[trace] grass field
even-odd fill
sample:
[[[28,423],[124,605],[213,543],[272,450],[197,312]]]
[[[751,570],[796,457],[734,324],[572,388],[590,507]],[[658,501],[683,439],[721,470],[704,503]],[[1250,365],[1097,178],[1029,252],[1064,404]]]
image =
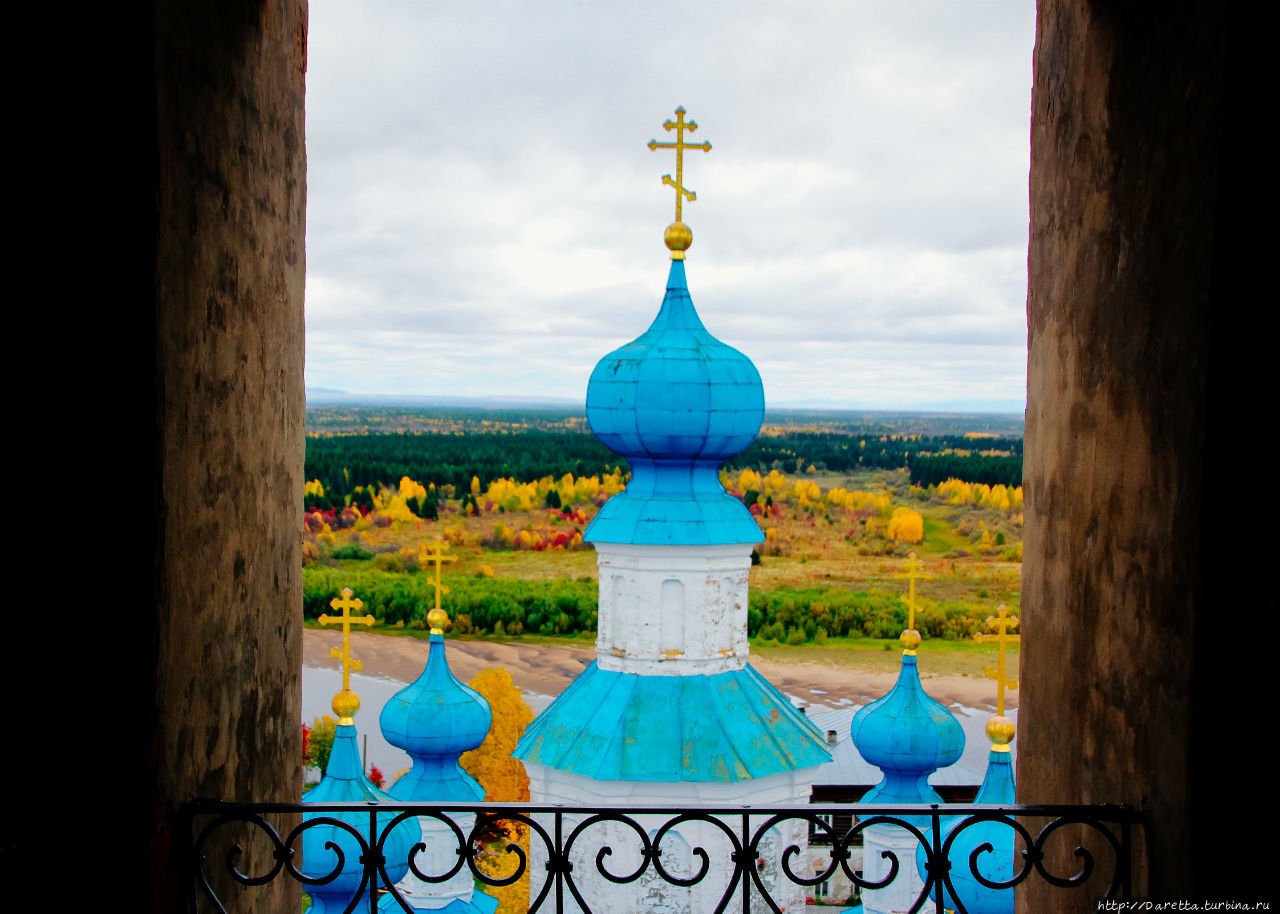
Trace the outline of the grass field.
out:
[[[786,489],[777,489],[756,520],[769,535],[750,571],[750,586],[754,594],[769,594],[781,590],[847,591],[875,596],[898,596],[908,589],[902,574],[908,550],[916,552],[925,563],[924,576],[917,580],[916,592],[921,601],[963,606],[977,624],[1002,604],[1019,609],[1021,564],[1008,555],[1021,536],[1021,509],[950,503],[936,492],[910,488],[902,472],[872,471],[849,475],[813,475],[785,478]],[[580,502],[572,519],[543,507],[464,514],[455,502],[447,502],[437,522],[411,518],[377,523],[375,514],[359,519],[355,527],[308,534],[316,566],[375,575],[416,572],[419,549],[444,537],[455,560],[444,568],[446,578],[458,575],[534,582],[573,581],[594,585],[598,575],[594,548],[577,542],[588,518],[597,510],[590,502]],[[906,507],[917,512],[922,523],[923,540],[911,546],[886,537],[889,515]],[[510,548],[512,531],[530,531],[548,545],[556,537],[574,536],[568,547]],[[331,558],[330,553],[357,545],[373,558]],[[855,638],[840,650],[863,652],[879,648]],[[873,493],[880,501],[844,501],[841,493]],[[809,643],[798,647],[760,649],[821,652],[809,631]],[[803,494],[806,483],[814,484],[823,496]],[[964,651],[950,648],[950,655],[961,657]],[[866,632],[879,635],[887,632],[867,628]]]

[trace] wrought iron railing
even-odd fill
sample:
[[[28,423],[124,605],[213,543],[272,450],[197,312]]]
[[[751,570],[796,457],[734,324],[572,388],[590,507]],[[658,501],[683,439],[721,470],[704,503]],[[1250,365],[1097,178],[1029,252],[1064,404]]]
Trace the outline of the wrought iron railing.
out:
[[[435,805],[342,803],[240,804],[202,802],[186,807],[193,911],[227,911],[227,891],[240,894],[279,878],[292,878],[312,892],[357,868],[361,879],[345,910],[374,912],[387,893],[396,901],[392,909],[413,910],[387,874],[397,864],[384,855],[389,836],[407,820],[440,824],[434,829],[456,843],[456,861],[446,871],[424,872],[421,842],[409,851],[408,870],[428,884],[444,884],[467,867],[477,887],[503,887],[530,877],[529,911],[592,911],[583,883],[591,879],[622,887],[646,879],[682,889],[709,882],[715,902],[692,910],[782,912],[775,897],[786,890],[807,892],[842,876],[853,894],[888,889],[898,878],[919,882],[912,911],[965,910],[954,880],[964,876],[989,889],[1009,891],[1030,879],[1041,879],[1063,891],[1085,891],[1092,899],[1129,898],[1133,828],[1141,819],[1127,806],[1022,805],[1005,807],[977,805],[861,806],[852,827],[837,833],[829,823],[850,815],[850,805],[723,807],[577,807],[506,804]],[[988,879],[983,865],[995,851],[991,841],[963,841],[966,831],[981,826],[986,833],[1008,829],[1001,846],[1012,850],[1011,876],[1002,882]],[[304,834],[322,826],[336,828],[343,839],[326,845],[327,860],[298,862]],[[716,842],[686,843],[683,875],[671,859],[672,834],[699,833],[716,835]],[[893,853],[866,839],[872,828],[910,837],[912,853]],[[494,838],[517,823],[523,824],[529,847]],[[889,871],[875,879],[867,876],[859,863],[864,853],[880,856],[876,869]],[[824,837],[804,852],[803,841],[777,843],[777,834]],[[505,859],[499,872],[477,866],[478,854]],[[258,844],[257,865],[245,872],[247,842]],[[614,854],[619,830],[626,834],[631,854]],[[773,866],[766,874],[766,836],[772,834]],[[1054,862],[1068,861],[1074,872],[1054,872]]]

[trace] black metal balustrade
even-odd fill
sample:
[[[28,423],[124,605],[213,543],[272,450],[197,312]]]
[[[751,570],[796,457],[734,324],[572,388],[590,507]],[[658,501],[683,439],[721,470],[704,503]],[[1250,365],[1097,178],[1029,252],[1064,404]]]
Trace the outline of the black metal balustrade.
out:
[[[376,911],[379,898],[389,892],[406,912],[412,909],[389,881],[382,848],[395,826],[414,816],[441,821],[457,839],[457,863],[446,873],[425,873],[417,868],[419,845],[410,854],[410,870],[425,882],[442,883],[467,866],[478,886],[508,886],[526,875],[532,855],[545,862],[546,877],[534,873],[529,911],[590,910],[578,883],[585,852],[602,878],[619,885],[636,882],[651,871],[667,885],[688,887],[712,878],[726,885],[714,910],[750,912],[757,898],[776,914],[781,913],[761,873],[763,837],[780,824],[802,821],[810,836],[822,836],[813,849],[821,868],[806,876],[798,845],[783,849],[780,869],[795,886],[816,887],[841,872],[857,890],[884,888],[917,865],[914,852],[906,861],[884,851],[889,873],[873,882],[849,865],[868,827],[883,826],[906,830],[924,850],[923,884],[912,911],[939,912],[958,904],[953,898],[952,868],[966,865],[980,885],[1008,891],[1029,879],[1042,879],[1064,891],[1084,891],[1094,899],[1129,898],[1133,827],[1141,822],[1138,813],[1128,806],[1019,805],[1006,807],[976,805],[858,806],[853,826],[838,833],[829,822],[847,823],[851,806],[678,808],[672,807],[573,807],[507,803],[449,805],[340,803],[242,804],[202,802],[184,809],[191,840],[190,856],[193,911],[226,911],[212,884],[220,877],[227,885],[260,886],[278,878],[291,878],[310,888],[335,880],[347,864],[341,848],[329,844],[331,872],[314,878],[298,870],[298,853],[304,831],[333,825],[350,835],[359,848],[364,881],[346,909]],[[991,883],[978,870],[991,844],[974,847],[968,860],[947,862],[953,845],[967,829],[987,821],[1011,830],[1016,849],[1013,875],[1007,882]],[[686,823],[707,823],[730,849],[722,855],[694,846],[689,853],[698,860],[696,872],[680,877],[663,865],[663,839]],[[507,843],[511,871],[495,877],[475,865],[481,837],[494,835],[499,826],[519,822],[528,826],[531,853]],[[612,851],[592,828],[614,822],[633,832],[640,849],[638,867],[629,873],[610,870]],[[243,842],[265,840],[271,848],[262,872],[243,872]],[[1070,859],[1076,871],[1056,874],[1047,858]],[[475,824],[465,833],[453,820],[475,815]],[[282,821],[300,823],[281,831]]]

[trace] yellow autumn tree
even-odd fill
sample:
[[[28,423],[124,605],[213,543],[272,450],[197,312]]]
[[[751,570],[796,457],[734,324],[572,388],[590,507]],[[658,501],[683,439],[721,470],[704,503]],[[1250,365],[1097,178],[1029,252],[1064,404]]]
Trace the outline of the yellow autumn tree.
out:
[[[530,781],[521,762],[511,757],[516,744],[534,715],[512,680],[510,673],[505,668],[489,668],[481,672],[468,684],[488,700],[492,713],[492,726],[481,746],[462,755],[459,764],[485,788],[485,802],[517,802],[530,800]],[[487,846],[477,857],[477,865],[483,873],[493,878],[507,878],[513,870],[516,854],[505,851],[508,844],[520,845],[527,857],[529,849],[528,827],[519,822],[508,822],[504,837]],[[496,914],[525,914],[529,904],[529,880],[527,870],[525,876],[511,885],[499,887],[485,886],[483,891],[500,901]]]
[[[493,667],[482,671],[468,684],[489,701],[493,718],[492,727],[481,746],[462,755],[459,763],[485,788],[485,802],[514,802],[530,800],[529,779],[521,762],[511,757],[517,742],[534,715],[523,699],[510,674],[505,668]]]
[[[425,499],[427,494],[426,488],[421,484],[416,482],[406,475],[402,477],[399,483],[399,494],[405,499]]]
[[[416,523],[419,519],[408,507],[405,496],[396,494],[380,506],[379,513],[394,520],[409,523]]]
[[[906,507],[900,507],[895,509],[889,521],[887,533],[889,538],[899,542],[918,543],[923,539],[923,522],[922,517],[918,512]]]

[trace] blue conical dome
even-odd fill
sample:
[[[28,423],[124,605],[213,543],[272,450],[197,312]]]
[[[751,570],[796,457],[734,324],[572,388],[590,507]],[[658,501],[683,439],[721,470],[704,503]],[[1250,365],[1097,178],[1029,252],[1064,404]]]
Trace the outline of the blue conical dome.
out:
[[[303,832],[301,872],[312,878],[325,877],[341,864],[340,874],[331,883],[307,888],[312,900],[312,910],[319,914],[346,911],[363,879],[362,851],[359,843],[347,830],[335,825],[316,825]],[[331,803],[342,802],[389,802],[393,799],[364,777],[357,747],[356,730],[353,724],[341,724],[337,726],[325,775],[317,786],[303,795],[303,802]],[[409,818],[394,826],[383,845],[387,874],[393,885],[407,873],[409,852],[420,841],[421,831],[416,818]],[[369,823],[368,813],[304,813],[304,821],[320,818],[335,818],[347,823],[367,838]],[[377,823],[380,830],[390,824],[396,816],[391,813],[378,813]],[[329,844],[336,845],[341,855],[328,848]],[[355,908],[367,907],[367,901],[362,900]]]
[[[413,759],[412,769],[393,784],[389,791],[396,800],[418,802],[478,802],[484,798],[484,789],[457,764],[461,754],[477,747],[483,742],[490,728],[492,715],[488,702],[477,692],[460,682],[449,670],[442,634],[431,634],[428,661],[421,676],[389,699],[381,712],[380,725],[388,742],[406,751]]]
[[[605,445],[628,459],[633,473],[626,490],[606,503],[583,536],[588,542],[691,545],[758,542],[764,537],[745,506],[725,493],[716,475],[724,460],[748,447],[758,434],[764,415],[763,385],[752,360],[711,335],[700,321],[687,290],[684,260],[672,260],[663,304],[651,327],[637,339],[605,356],[592,371],[586,398],[587,417],[594,433]]]
[[[962,727],[949,710],[925,693],[919,679],[916,655],[904,653],[899,678],[888,694],[861,709],[851,722],[851,738],[864,759],[884,771],[884,780],[863,797],[863,803],[934,803],[942,800],[928,783],[928,777],[934,770],[956,763],[963,751],[965,739]]]

